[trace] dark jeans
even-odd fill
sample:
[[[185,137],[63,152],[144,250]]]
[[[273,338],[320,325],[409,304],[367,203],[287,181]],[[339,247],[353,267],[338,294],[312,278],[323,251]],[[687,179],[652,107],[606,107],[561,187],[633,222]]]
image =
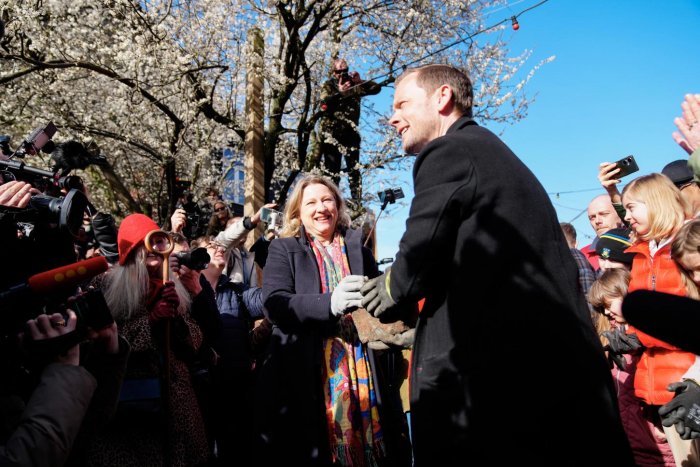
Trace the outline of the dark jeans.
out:
[[[362,195],[362,183],[360,171],[357,166],[360,158],[360,139],[351,138],[351,139],[340,138],[336,137],[337,142],[346,150],[345,161],[348,174],[350,190],[352,198],[359,202]],[[321,154],[324,161],[324,167],[330,174],[331,178],[336,185],[339,185],[340,180],[341,164],[343,156],[340,148],[334,144],[326,143],[322,143],[321,148]]]
[[[220,360],[212,375],[213,388],[212,395],[214,437],[216,441],[218,465],[246,467],[252,465],[253,424],[252,383],[252,363],[250,359],[250,344],[248,340],[248,331],[242,321],[225,314],[222,317],[223,326],[222,335],[218,342],[217,349],[220,355]]]

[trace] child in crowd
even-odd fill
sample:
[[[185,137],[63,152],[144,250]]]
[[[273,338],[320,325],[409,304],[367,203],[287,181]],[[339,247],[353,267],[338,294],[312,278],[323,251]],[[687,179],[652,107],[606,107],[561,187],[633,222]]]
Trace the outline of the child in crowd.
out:
[[[639,357],[638,353],[613,353],[610,340],[631,337],[625,334],[627,323],[621,311],[622,302],[627,292],[630,279],[630,273],[627,267],[607,269],[593,284],[588,295],[589,303],[602,319],[598,321],[597,329],[603,343],[608,351],[611,362],[611,370],[617,392],[620,415],[638,466],[675,466],[674,458],[663,431],[655,426],[643,413],[644,408],[634,393],[634,376]]]
[[[696,299],[700,299],[700,294],[697,289],[700,285],[700,219],[695,219],[688,222],[681,228],[676,236],[671,249],[671,255],[681,268],[682,276],[685,282],[689,297]]]
[[[589,252],[588,255],[598,257],[599,270],[597,276],[599,277],[606,271],[611,269],[620,268],[630,271],[634,254],[624,252],[633,244],[630,238],[630,230],[626,228],[616,228],[610,230],[599,237],[595,245],[595,249]],[[610,329],[609,322],[604,314],[592,312],[592,317],[594,326],[599,334]]]
[[[629,292],[640,289],[653,290],[683,296],[688,294],[678,266],[671,256],[671,244],[675,236],[692,215],[678,188],[665,175],[653,173],[635,179],[624,188],[622,195],[623,206],[626,210],[625,219],[634,233],[636,240],[633,246],[625,251],[635,254],[632,265]],[[634,379],[635,395],[642,401],[644,412],[652,423],[661,428],[658,412],[658,408],[672,399],[674,395],[666,389],[669,384],[679,381],[695,361],[695,355],[681,350],[630,326],[626,332],[637,334],[645,349],[639,360]],[[690,440],[682,440],[673,427],[663,427],[677,465],[699,465]]]
[[[595,251],[589,253],[589,255],[597,255],[601,272],[616,268],[624,268],[630,271],[634,254],[625,252],[626,249],[632,246],[633,242],[630,237],[631,231],[627,228],[615,228],[601,235],[595,245]]]

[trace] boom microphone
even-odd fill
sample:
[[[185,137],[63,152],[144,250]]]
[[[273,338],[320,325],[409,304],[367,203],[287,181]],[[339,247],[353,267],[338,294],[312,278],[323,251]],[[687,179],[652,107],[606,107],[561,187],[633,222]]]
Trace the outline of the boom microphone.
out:
[[[104,272],[108,269],[108,262],[104,257],[99,256],[93,258],[81,261],[40,273],[34,275],[29,278],[26,283],[14,286],[0,293],[0,302],[28,292],[44,295],[48,295],[69,292],[80,284]]]

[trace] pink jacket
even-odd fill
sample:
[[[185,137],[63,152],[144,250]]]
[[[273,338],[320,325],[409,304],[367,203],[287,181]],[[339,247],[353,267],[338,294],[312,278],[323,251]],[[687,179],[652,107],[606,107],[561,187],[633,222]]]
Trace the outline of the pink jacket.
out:
[[[674,457],[660,427],[655,427],[645,415],[644,410],[654,410],[644,406],[634,393],[634,377],[639,356],[624,355],[627,365],[627,370],[620,370],[616,365],[611,370],[616,389],[621,419],[634,456],[636,465],[643,467],[658,467],[662,466],[675,467]]]

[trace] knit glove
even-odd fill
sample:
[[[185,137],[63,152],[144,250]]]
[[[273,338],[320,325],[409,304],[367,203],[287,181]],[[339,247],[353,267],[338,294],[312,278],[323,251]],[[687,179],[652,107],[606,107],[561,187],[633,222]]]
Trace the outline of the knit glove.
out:
[[[179,298],[173,282],[165,282],[152,299],[148,309],[149,313],[149,322],[154,323],[165,318],[172,318],[177,316],[177,310],[179,306]]]
[[[378,317],[388,309],[396,305],[390,294],[390,278],[391,268],[388,266],[383,274],[366,282],[361,290],[362,296],[362,306],[373,316]]]
[[[360,290],[365,280],[364,276],[354,275],[350,275],[343,278],[334,289],[331,296],[331,311],[333,315],[340,316],[359,306],[361,302],[362,298]]]
[[[659,408],[659,413],[663,426],[669,427],[674,425],[681,438],[685,440],[700,438],[700,387],[695,381],[689,380],[673,383],[668,386],[668,391],[676,391],[676,396],[668,403]]]
[[[626,370],[626,363],[623,354],[634,354],[641,350],[645,349],[644,348],[636,334],[627,334],[620,327],[612,330],[602,332],[601,335],[607,338],[608,344],[603,347],[608,353],[609,359],[617,365],[622,370]]]

